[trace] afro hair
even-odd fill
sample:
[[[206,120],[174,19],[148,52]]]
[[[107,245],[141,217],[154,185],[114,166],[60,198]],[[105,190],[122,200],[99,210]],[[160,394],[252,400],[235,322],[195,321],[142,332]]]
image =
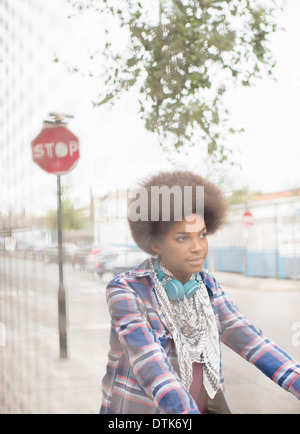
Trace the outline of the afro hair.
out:
[[[147,219],[133,219],[128,216],[128,221],[132,236],[137,245],[144,251],[152,255],[156,253],[152,250],[151,246],[155,241],[160,240],[167,234],[171,226],[178,221],[176,217],[176,211],[174,208],[174,198],[170,196],[169,201],[170,207],[169,220],[165,221],[162,210],[164,206],[162,202],[162,195],[160,195],[159,212],[157,218],[151,220],[151,194],[153,187],[168,187],[170,192],[173,187],[180,188],[183,195],[185,190],[184,187],[192,186],[192,213],[198,212],[197,203],[197,195],[200,190],[195,187],[203,187],[204,201],[203,205],[204,219],[208,234],[213,234],[224,224],[226,215],[227,203],[218,187],[214,184],[199,175],[189,171],[181,171],[167,172],[163,171],[141,182],[137,191],[147,192],[146,198],[147,202]],[[129,207],[133,202],[133,198],[129,202]],[[184,201],[181,201],[182,209]]]

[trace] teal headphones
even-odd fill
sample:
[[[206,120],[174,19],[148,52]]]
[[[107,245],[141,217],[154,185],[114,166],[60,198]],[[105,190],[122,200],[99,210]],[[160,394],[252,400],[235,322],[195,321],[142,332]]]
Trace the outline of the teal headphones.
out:
[[[190,299],[196,292],[199,288],[198,284],[200,280],[199,273],[198,272],[195,280],[190,280],[183,285],[181,282],[176,279],[169,280],[166,285],[165,290],[170,300],[182,300],[185,296]],[[154,263],[154,267],[159,281],[162,282],[166,274],[160,269],[158,257]]]

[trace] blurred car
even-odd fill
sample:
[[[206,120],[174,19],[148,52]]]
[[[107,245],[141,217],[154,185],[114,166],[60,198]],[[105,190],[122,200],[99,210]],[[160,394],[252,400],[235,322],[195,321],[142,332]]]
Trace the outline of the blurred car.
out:
[[[87,246],[89,247],[80,248],[73,253],[72,258],[72,265],[73,269],[80,270],[84,270],[86,267],[86,263],[87,257],[91,254],[92,250],[93,250],[91,246]]]
[[[150,256],[149,254],[137,249],[131,249],[127,250],[115,252],[115,256],[111,258],[106,258],[99,262],[97,265],[96,273],[101,280],[106,285],[117,275],[122,272],[127,271],[137,266]]]
[[[47,249],[47,245],[42,241],[38,242],[35,242],[32,247],[30,253],[30,258],[31,258],[35,260],[42,260],[42,252]]]
[[[86,259],[86,263],[85,267],[86,271],[90,272],[95,274],[95,277],[98,277],[97,272],[98,267],[99,268],[100,264],[110,259],[114,258],[118,255],[119,251],[120,250],[112,249],[106,249],[100,251],[95,254],[91,253]]]
[[[33,249],[34,244],[30,242],[24,241],[18,241],[16,245],[15,251],[14,254],[19,257],[25,258],[27,257],[31,257],[32,247]]]
[[[55,244],[47,247],[39,252],[40,259],[45,263],[58,263],[58,246],[59,245]],[[79,249],[77,245],[72,243],[63,243],[63,262],[66,263],[71,263],[72,261],[72,257],[77,250]]]

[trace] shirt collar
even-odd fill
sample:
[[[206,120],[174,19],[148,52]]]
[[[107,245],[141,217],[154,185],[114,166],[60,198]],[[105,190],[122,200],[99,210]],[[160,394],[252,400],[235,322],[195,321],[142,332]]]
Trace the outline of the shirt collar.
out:
[[[140,264],[140,265],[134,268],[133,269],[134,274],[138,277],[152,276],[152,271],[150,267],[150,258],[145,260]]]

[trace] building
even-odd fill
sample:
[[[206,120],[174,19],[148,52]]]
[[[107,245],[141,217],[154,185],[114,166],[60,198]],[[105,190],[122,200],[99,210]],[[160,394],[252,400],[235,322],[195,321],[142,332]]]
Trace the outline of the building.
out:
[[[211,241],[213,254],[213,265],[216,270],[243,273],[249,276],[276,277],[281,278],[300,278],[300,189],[293,191],[286,191],[278,193],[260,195],[255,199],[243,204],[234,205],[230,207],[227,225],[212,237]],[[251,222],[243,217],[247,208],[252,216]]]
[[[94,243],[98,246],[112,245],[125,246],[131,246],[135,245],[130,232],[127,220],[127,200],[128,190],[116,190],[108,193],[100,197],[94,198]]]
[[[254,199],[245,203],[230,206],[228,214],[227,224],[220,230],[209,238],[210,253],[207,259],[206,266],[213,270],[243,273],[249,276],[288,278],[300,278],[300,190],[297,190],[258,196]],[[96,245],[134,245],[127,222],[127,190],[119,190],[95,199],[95,216],[94,237]],[[249,210],[250,218],[245,215],[245,210]]]

